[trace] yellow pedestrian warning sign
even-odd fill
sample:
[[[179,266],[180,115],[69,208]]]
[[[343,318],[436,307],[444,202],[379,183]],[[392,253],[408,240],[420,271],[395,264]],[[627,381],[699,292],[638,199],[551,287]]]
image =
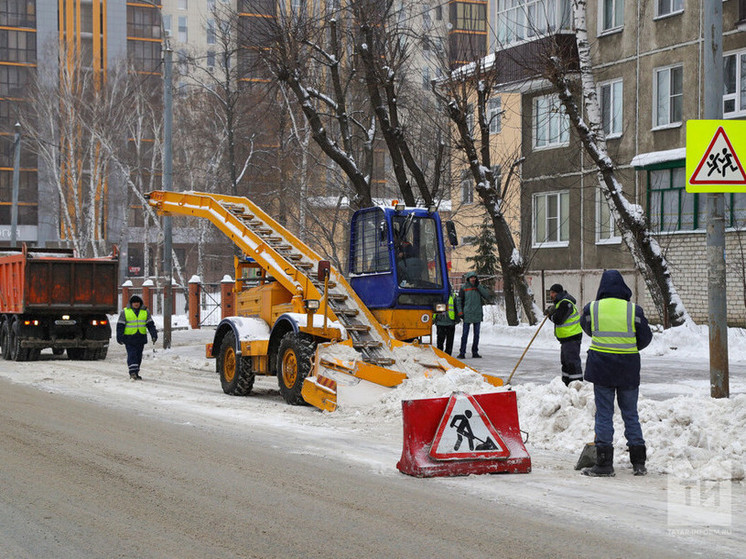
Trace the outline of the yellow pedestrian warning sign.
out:
[[[746,172],[738,154],[746,155],[746,121],[689,120],[686,127],[687,138],[686,149],[686,173],[687,177],[686,190],[690,192],[746,192]]]

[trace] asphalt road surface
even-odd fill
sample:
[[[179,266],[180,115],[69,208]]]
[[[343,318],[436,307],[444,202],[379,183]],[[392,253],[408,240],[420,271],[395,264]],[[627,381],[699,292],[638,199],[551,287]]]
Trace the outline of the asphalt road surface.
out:
[[[437,558],[688,557],[687,549],[622,531],[595,528],[592,518],[566,518],[550,509],[546,514],[460,492],[444,481],[411,478],[397,473],[379,474],[333,457],[304,453],[302,436],[283,430],[217,426],[200,420],[166,421],[154,413],[130,412],[0,380],[0,555],[4,558],[217,558],[226,557]]]

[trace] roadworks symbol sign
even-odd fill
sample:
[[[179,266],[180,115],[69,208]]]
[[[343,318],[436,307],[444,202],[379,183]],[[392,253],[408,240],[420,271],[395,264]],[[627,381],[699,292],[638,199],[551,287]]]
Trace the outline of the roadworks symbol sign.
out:
[[[443,416],[436,432],[429,455],[434,460],[485,459],[508,458],[510,453],[497,431],[490,421],[483,409],[472,395],[461,393],[453,393],[450,398]]]
[[[688,181],[690,185],[739,185],[746,186],[746,173],[734,148],[723,126],[719,126],[697,166]]]

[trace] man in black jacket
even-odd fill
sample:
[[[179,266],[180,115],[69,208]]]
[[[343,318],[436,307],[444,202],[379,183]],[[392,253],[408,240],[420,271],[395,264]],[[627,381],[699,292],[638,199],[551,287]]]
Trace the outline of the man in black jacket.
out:
[[[566,386],[573,381],[582,381],[583,375],[580,351],[582,336],[582,329],[580,325],[580,318],[575,299],[565,291],[561,284],[555,284],[550,287],[550,297],[553,302],[544,312],[554,324],[555,335],[562,346],[560,356],[561,361],[562,379]]]

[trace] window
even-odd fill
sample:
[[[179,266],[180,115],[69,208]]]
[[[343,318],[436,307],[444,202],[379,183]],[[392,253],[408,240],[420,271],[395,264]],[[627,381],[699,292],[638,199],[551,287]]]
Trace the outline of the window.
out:
[[[683,66],[673,66],[655,70],[654,91],[654,127],[662,127],[681,123],[682,119],[683,91]]]
[[[533,243],[534,247],[549,246],[567,246],[569,239],[569,191],[556,192],[535,194],[533,198]]]
[[[209,50],[207,52],[207,67],[210,69],[214,68],[215,64],[215,51]]]
[[[437,21],[442,21],[443,18],[442,13],[443,15],[442,5],[439,5],[435,7],[435,16]]]
[[[306,4],[305,0],[291,0],[291,13],[296,16],[300,16],[305,14]]]
[[[487,107],[487,112],[490,134],[499,134],[501,130],[502,113],[501,106],[501,98],[499,97],[488,98]]]
[[[705,196],[685,192],[685,171],[684,167],[649,170],[648,175],[648,210],[651,230],[655,232],[690,231],[704,228],[706,221],[706,215]]]
[[[683,11],[683,0],[656,0],[656,14],[658,17],[665,16],[677,13]]]
[[[557,95],[552,94],[545,96],[534,98],[534,148],[547,148],[556,147],[567,145],[569,138],[569,120],[561,103]]]
[[[2,52],[4,62],[23,63],[36,63],[36,38],[35,34],[22,31],[0,29],[0,52]]]
[[[178,41],[184,43],[188,42],[188,21],[187,16],[178,16]]]
[[[466,123],[469,133],[473,138],[474,132],[474,109],[473,104],[467,104],[466,113]]]
[[[215,19],[207,19],[206,36],[206,42],[211,45],[216,43],[215,30]]]
[[[164,14],[163,17],[163,25],[164,31],[169,33],[170,35],[172,32],[172,17],[169,13],[168,15]]]
[[[599,85],[599,101],[601,110],[602,126],[605,134],[607,138],[621,136],[622,132],[623,112],[622,80],[617,80]]]
[[[458,30],[477,31],[486,31],[487,25],[487,19],[486,4],[475,4],[462,2],[458,2],[455,7],[456,9],[456,15],[454,29]]]
[[[385,218],[381,210],[377,209],[360,214],[353,223],[352,236],[351,273],[357,274],[389,272],[391,268],[389,255],[388,238],[388,230]]]
[[[465,204],[470,204],[474,202],[474,186],[471,174],[469,170],[463,170],[461,178],[461,202]]]
[[[742,51],[724,56],[724,84],[723,107],[723,114],[725,117],[746,115],[746,51]]]
[[[423,28],[425,31],[429,31],[432,27],[432,17],[428,9],[422,13],[423,24]]]
[[[570,0],[497,0],[497,10],[495,15],[497,48],[503,48],[511,44],[543,36],[561,29],[571,30],[571,17]]]
[[[601,0],[599,14],[600,20],[599,29],[603,32],[623,27],[624,19],[624,0]]]
[[[422,70],[422,83],[423,89],[427,89],[426,90],[430,89],[430,69],[428,66],[424,66]]]
[[[600,190],[597,190],[596,218],[597,222],[596,235],[596,244],[618,244],[621,240],[618,228],[613,214],[610,209],[609,204],[605,197]]]
[[[188,0],[178,0],[178,9],[181,10],[187,10],[188,8]]]

